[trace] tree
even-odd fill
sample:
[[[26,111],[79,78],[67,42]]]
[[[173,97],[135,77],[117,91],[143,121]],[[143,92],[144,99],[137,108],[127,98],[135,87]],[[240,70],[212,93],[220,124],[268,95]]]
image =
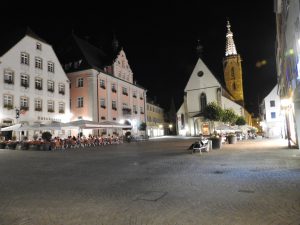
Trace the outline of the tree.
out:
[[[208,104],[203,111],[203,115],[205,119],[212,121],[221,121],[222,119],[223,110],[222,109],[217,103],[213,102],[212,102]]]
[[[226,109],[224,110],[223,111],[222,122],[231,124],[235,123],[238,117],[232,109]]]
[[[42,135],[42,139],[46,141],[50,142],[52,135],[50,132],[46,131],[47,132],[43,132]]]
[[[239,116],[236,121],[236,123],[235,121],[236,125],[240,126],[241,125],[245,125],[246,123],[246,121],[244,117],[240,116]]]
[[[143,122],[140,124],[138,129],[141,131],[145,131],[146,129],[146,124],[147,123]]]

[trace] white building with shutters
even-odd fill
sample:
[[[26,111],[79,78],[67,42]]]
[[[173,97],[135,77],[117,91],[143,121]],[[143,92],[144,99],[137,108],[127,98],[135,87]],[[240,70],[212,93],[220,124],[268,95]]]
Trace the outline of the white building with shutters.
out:
[[[27,29],[15,31],[7,35],[7,37],[1,38],[0,49],[0,125],[3,127],[19,123],[31,125],[37,123],[48,124],[52,122],[68,122],[70,118],[70,110],[69,103],[70,99],[69,88],[69,80],[61,66],[59,61],[51,45],[39,37],[27,28]],[[1,136],[6,136],[7,139],[17,134],[6,132],[2,132]],[[34,131],[22,134],[26,136],[32,137]],[[18,109],[20,113],[18,119],[16,115]],[[60,132],[53,132],[54,135],[58,135]]]

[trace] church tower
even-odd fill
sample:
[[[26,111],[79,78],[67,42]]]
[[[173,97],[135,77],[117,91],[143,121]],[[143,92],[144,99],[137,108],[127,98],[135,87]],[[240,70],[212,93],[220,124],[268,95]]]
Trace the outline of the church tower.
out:
[[[223,59],[223,66],[224,76],[226,87],[227,89],[234,98],[234,100],[244,106],[243,84],[242,73],[241,60],[242,62],[240,55],[238,54],[237,53],[233,38],[233,34],[230,29],[230,24],[228,20],[227,23],[226,45],[225,57]]]

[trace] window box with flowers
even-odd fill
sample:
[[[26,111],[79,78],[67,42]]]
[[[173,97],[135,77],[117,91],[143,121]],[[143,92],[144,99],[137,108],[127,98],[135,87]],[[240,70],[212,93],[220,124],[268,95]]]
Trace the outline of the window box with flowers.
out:
[[[137,98],[137,97],[134,93],[133,98]]]
[[[29,107],[27,106],[22,106],[21,105],[20,110],[27,111],[29,110]]]
[[[14,84],[14,81],[12,80],[4,80],[4,83],[9,84]]]
[[[143,100],[143,97],[140,97],[140,100]]]
[[[112,92],[115,93],[117,93],[117,90],[114,88],[112,88]]]
[[[64,113],[65,111],[61,109],[60,111],[59,109],[59,113]]]
[[[122,110],[124,115],[129,114],[131,114],[131,109],[129,108],[123,108]]]
[[[42,111],[42,108],[37,107],[36,109],[35,107],[35,111]]]
[[[54,111],[54,109],[48,109],[48,112],[53,113]]]
[[[101,105],[101,108],[106,109],[106,106],[105,105]]]
[[[29,84],[24,82],[22,82],[21,85],[22,87],[27,88],[29,87]]]
[[[42,86],[35,86],[35,89],[40,90],[42,90]]]
[[[106,89],[105,85],[101,85],[99,86],[103,89]]]
[[[122,92],[123,95],[128,96],[128,93],[126,92]]]
[[[8,110],[9,110],[13,109],[13,105],[11,104],[5,104],[4,107],[5,108]]]
[[[48,92],[52,92],[53,94],[54,90],[55,89],[48,88]]]
[[[140,114],[144,114],[145,113],[141,111]]]
[[[112,107],[112,111],[113,110],[117,111],[117,108],[116,107]]]
[[[64,90],[60,90],[59,93],[59,94],[64,95],[65,95],[65,91]]]

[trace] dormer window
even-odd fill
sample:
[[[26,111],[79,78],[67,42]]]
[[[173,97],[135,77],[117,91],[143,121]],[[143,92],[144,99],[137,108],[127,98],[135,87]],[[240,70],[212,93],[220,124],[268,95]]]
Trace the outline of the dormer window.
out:
[[[37,42],[36,45],[36,49],[41,51],[42,50],[42,46],[41,43]]]

